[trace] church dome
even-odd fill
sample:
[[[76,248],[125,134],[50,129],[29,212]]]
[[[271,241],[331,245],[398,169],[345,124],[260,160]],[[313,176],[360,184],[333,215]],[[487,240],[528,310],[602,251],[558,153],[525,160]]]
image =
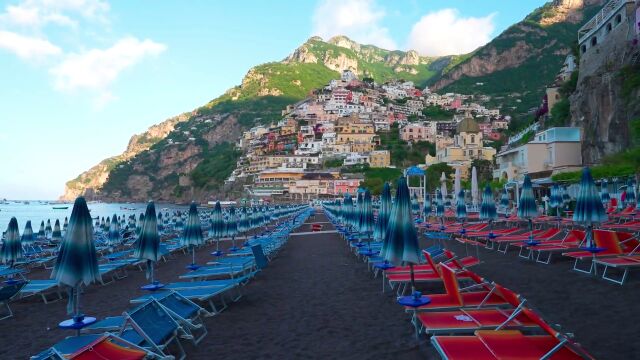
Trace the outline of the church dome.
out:
[[[478,124],[472,117],[468,116],[469,117],[465,117],[462,121],[457,124],[457,129],[456,129],[458,134],[463,132],[470,133],[478,133],[480,132],[480,128]]]

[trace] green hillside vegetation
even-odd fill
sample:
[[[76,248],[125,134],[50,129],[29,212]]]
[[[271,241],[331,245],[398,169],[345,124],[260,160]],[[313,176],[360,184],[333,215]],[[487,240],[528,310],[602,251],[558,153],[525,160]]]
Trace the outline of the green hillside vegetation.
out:
[[[377,148],[380,150],[389,150],[391,154],[391,161],[392,165],[402,168],[417,164],[424,163],[425,157],[427,153],[435,156],[435,145],[425,141],[418,141],[410,144],[407,142],[400,139],[397,122],[391,128],[389,132],[383,132],[378,135],[380,135],[381,145]]]
[[[190,176],[194,184],[197,188],[201,188],[209,190],[217,190],[227,177],[232,173],[241,154],[241,151],[236,150],[234,144],[227,142],[223,142],[203,152],[203,159],[191,173]]]

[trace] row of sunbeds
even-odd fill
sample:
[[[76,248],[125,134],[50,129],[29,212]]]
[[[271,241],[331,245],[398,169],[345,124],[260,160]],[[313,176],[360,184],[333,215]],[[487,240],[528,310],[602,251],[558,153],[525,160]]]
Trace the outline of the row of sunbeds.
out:
[[[189,271],[179,276],[181,281],[172,282],[165,285],[162,290],[144,294],[130,300],[132,307],[121,315],[105,318],[84,329],[82,335],[67,338],[31,359],[81,359],[89,357],[107,359],[168,359],[173,358],[184,359],[186,355],[182,342],[187,341],[197,346],[208,333],[204,318],[217,315],[227,307],[229,303],[238,301],[242,296],[242,289],[277,253],[286,242],[289,233],[303,223],[309,213],[309,209],[296,214],[270,231],[249,239],[240,250],[215,259],[205,266],[193,271]]]

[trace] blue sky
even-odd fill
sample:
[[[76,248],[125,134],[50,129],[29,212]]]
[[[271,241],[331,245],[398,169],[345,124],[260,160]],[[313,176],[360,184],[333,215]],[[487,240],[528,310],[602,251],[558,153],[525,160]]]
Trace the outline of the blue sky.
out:
[[[280,60],[312,35],[330,36],[342,33],[358,41],[396,49],[414,48],[426,56],[467,52],[486,42],[545,2],[541,0],[500,1],[496,0],[410,0],[230,1],[201,1],[13,0],[0,3],[0,198],[21,199],[54,199],[63,192],[65,183],[104,158],[122,153],[131,135],[169,117],[192,109],[216,97],[239,82],[250,67],[264,62]]]

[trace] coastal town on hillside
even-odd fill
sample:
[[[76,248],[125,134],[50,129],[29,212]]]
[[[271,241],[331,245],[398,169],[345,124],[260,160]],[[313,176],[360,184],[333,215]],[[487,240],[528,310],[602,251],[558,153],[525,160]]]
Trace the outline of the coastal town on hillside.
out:
[[[579,169],[581,165],[580,129],[569,127],[544,128],[544,120],[550,116],[549,111],[560,97],[558,89],[569,80],[576,67],[574,55],[568,55],[553,83],[548,87],[540,108],[531,109],[536,121],[521,131],[507,136],[512,117],[501,113],[500,109],[487,107],[490,96],[450,93],[440,94],[416,87],[413,82],[400,80],[377,84],[370,78],[360,78],[351,70],[344,70],[339,79],[335,79],[309,97],[282,110],[283,119],[275,124],[257,126],[245,131],[236,146],[244,153],[227,182],[233,182],[240,178],[253,177],[253,184],[245,186],[249,195],[259,198],[281,198],[304,199],[327,198],[346,193],[354,193],[365,179],[364,172],[343,170],[351,168],[395,168],[398,164],[392,164],[392,154],[382,139],[393,133],[409,147],[427,143],[433,145],[433,153],[427,152],[417,165],[424,170],[433,164],[444,163],[468,178],[474,160],[487,161],[491,166],[492,176],[495,180],[505,182],[516,180],[528,173],[535,181],[546,181],[552,174]]]

